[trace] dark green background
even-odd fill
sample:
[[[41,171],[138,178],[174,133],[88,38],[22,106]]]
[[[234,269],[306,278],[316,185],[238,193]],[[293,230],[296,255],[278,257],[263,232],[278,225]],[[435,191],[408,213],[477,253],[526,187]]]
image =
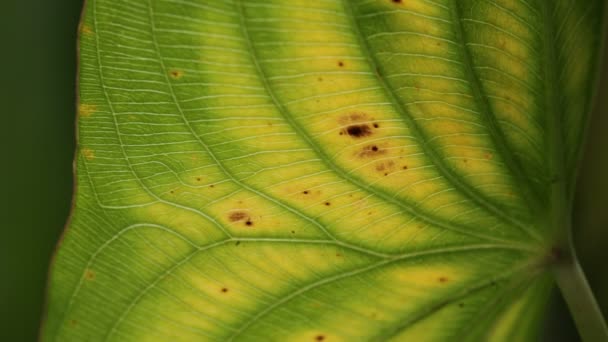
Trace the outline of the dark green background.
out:
[[[74,148],[75,81],[76,65],[76,33],[82,0],[0,0],[0,33],[1,127],[0,190],[1,194],[0,275],[0,341],[36,341],[42,312],[47,271],[54,247],[63,229],[69,210],[72,191],[71,166]],[[598,106],[591,126],[587,149],[581,173],[575,213],[575,234],[583,264],[605,312],[608,313],[608,275],[605,271],[608,258],[608,109],[608,77],[604,77],[599,96]],[[549,340],[576,341],[576,335],[568,315],[556,292],[556,299],[549,308],[546,333]],[[601,73],[608,76],[608,67]]]

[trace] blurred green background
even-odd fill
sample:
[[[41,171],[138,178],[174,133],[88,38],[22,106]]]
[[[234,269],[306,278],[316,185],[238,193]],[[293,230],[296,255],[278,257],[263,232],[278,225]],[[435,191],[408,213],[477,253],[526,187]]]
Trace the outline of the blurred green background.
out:
[[[62,232],[69,211],[72,191],[72,160],[74,148],[75,84],[76,70],[76,35],[82,0],[1,0],[0,7],[2,18],[0,22],[1,102],[3,124],[0,139],[2,148],[0,174],[2,199],[0,223],[0,341],[36,341],[43,308],[45,286],[48,266],[57,240]],[[597,107],[592,122],[588,144],[581,170],[574,218],[576,230],[575,237],[583,265],[606,315],[608,310],[608,239],[608,133],[608,69],[605,65]],[[547,341],[577,341],[577,336],[563,303],[556,291],[555,298],[548,310],[549,316],[546,326]]]

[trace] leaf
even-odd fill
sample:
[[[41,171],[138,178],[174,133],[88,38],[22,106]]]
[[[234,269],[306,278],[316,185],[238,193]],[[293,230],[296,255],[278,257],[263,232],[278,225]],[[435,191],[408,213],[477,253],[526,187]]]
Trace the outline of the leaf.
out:
[[[47,319],[41,336],[47,341],[184,341],[203,340],[316,341],[394,340],[413,341],[534,341],[552,280],[551,264],[560,258],[568,224],[575,172],[595,79],[604,4],[600,1],[474,1],[406,0],[300,1],[90,0],[86,6],[80,32],[78,188],[71,220],[53,266]]]

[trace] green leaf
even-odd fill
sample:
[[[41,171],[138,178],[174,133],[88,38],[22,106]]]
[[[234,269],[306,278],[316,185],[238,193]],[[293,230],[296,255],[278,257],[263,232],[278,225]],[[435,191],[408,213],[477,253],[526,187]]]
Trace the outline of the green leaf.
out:
[[[72,217],[53,265],[47,317],[41,334],[44,341],[193,341],[197,340],[318,341],[396,340],[409,341],[536,341],[555,266],[577,264],[569,248],[569,216],[577,162],[594,87],[604,13],[603,1],[487,0],[294,0],[290,1],[88,0],[81,25],[77,173],[78,185]]]

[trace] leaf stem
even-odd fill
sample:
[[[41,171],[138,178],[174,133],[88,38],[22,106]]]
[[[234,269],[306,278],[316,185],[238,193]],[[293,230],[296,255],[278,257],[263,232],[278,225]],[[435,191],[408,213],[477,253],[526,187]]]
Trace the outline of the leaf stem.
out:
[[[555,254],[557,261],[554,265],[553,270],[557,283],[565,300],[573,318],[582,341],[587,342],[593,342],[608,341],[608,328],[605,320],[575,254],[573,246],[569,243],[567,252],[563,255],[557,250]]]

